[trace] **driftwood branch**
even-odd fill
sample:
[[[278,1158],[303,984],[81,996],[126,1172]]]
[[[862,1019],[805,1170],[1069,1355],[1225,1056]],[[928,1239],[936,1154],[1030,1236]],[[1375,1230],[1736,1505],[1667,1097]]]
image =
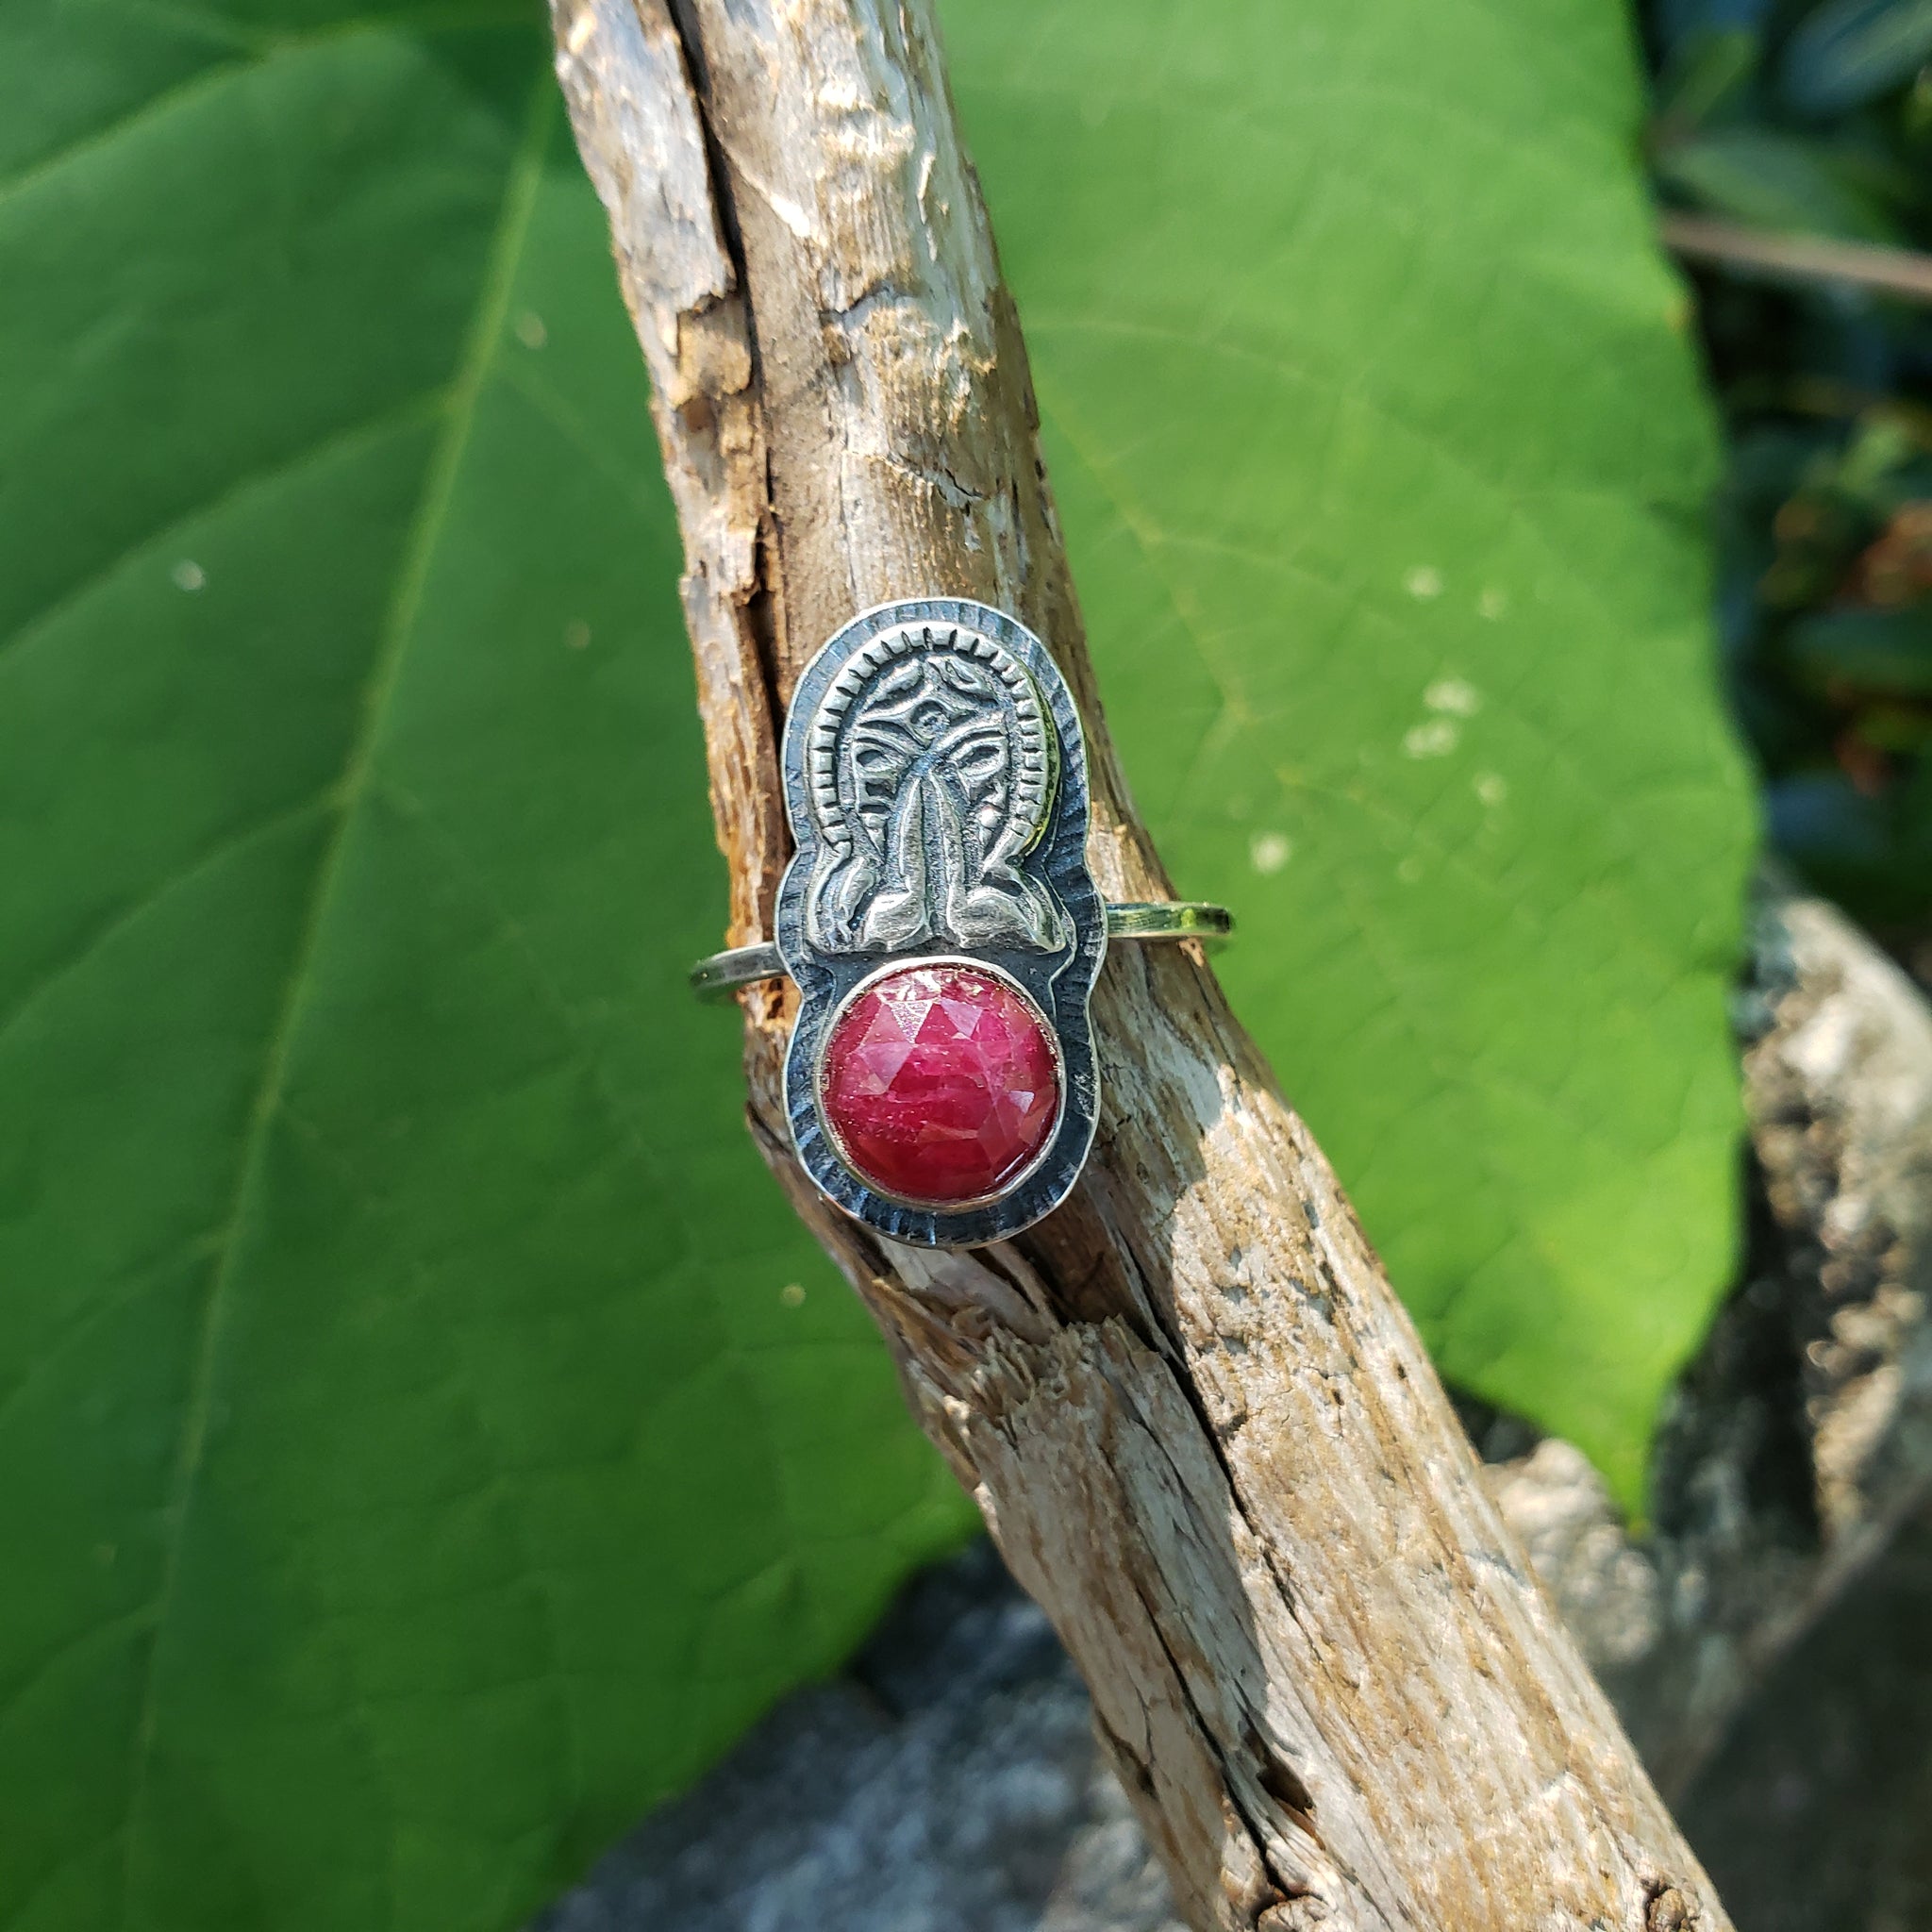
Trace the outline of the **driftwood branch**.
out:
[[[792,1165],[777,1088],[790,995],[760,991],[745,998],[752,1130],[804,1217],[869,1305],[897,1359],[913,1409],[979,1502],[1010,1568],[1049,1614],[1091,1687],[1100,1731],[1195,1927],[1616,1928],[1639,1932],[1728,1923],[1482,1486],[1462,1432],[1330,1171],[1196,958],[1124,948],[1109,959],[1093,1004],[1108,1096],[1090,1173],[1065,1208],[1013,1243],[952,1257],[885,1247],[817,1200]],[[855,610],[896,596],[963,593],[1008,608],[1051,643],[1083,709],[1093,774],[1092,871],[1110,897],[1159,897],[1168,886],[1109,748],[1042,467],[1023,344],[955,123],[925,0],[555,0],[559,66],[583,154],[610,215],[620,275],[653,376],[657,420],[687,546],[686,593],[737,941],[762,936],[786,847],[774,766],[781,708],[811,650]]]

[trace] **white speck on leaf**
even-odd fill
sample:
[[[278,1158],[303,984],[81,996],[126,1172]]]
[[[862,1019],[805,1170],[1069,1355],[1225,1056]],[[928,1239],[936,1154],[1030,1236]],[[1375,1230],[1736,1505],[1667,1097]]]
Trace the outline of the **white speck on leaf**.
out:
[[[1257,833],[1250,841],[1249,853],[1251,864],[1257,873],[1265,875],[1278,872],[1288,863],[1292,855],[1292,842],[1287,836],[1278,832]]]
[[[802,1285],[794,1282],[785,1285],[780,1291],[779,1300],[788,1307],[796,1307],[802,1305],[806,1298],[806,1291]]]
[[[204,589],[207,579],[203,568],[196,562],[191,559],[182,559],[175,564],[171,573],[172,580],[178,589],[186,592],[194,592]]]
[[[1476,775],[1474,781],[1474,789],[1476,796],[1483,805],[1492,808],[1500,807],[1507,800],[1508,789],[1507,782],[1501,774],[1486,772]]]
[[[1463,679],[1449,677],[1440,679],[1428,686],[1424,694],[1424,703],[1432,711],[1450,713],[1464,718],[1474,715],[1481,706],[1481,695],[1474,687]]]
[[[1404,858],[1397,866],[1397,877],[1400,882],[1408,885],[1419,883],[1424,875],[1424,866],[1420,858],[1412,855]]]
[[[526,347],[533,350],[542,349],[547,341],[547,328],[541,317],[534,312],[526,311],[519,317],[515,325],[515,332],[520,341]]]
[[[1507,592],[1500,589],[1489,588],[1482,591],[1477,604],[1478,615],[1485,619],[1492,621],[1501,619],[1507,611],[1508,600]]]
[[[1440,595],[1443,588],[1443,580],[1440,571],[1429,565],[1418,565],[1408,572],[1404,580],[1405,588],[1411,596],[1419,600],[1432,599]]]
[[[582,650],[588,647],[591,640],[591,630],[587,622],[580,619],[572,621],[566,627],[563,639],[567,646],[573,650]]]
[[[1413,727],[1404,736],[1403,748],[1407,756],[1417,759],[1444,756],[1454,751],[1459,740],[1459,726],[1449,718],[1438,718]]]

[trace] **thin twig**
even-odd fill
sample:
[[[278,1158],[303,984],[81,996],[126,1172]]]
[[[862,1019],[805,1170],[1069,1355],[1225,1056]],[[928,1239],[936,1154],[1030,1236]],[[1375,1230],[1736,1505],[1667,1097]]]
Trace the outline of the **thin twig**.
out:
[[[1807,283],[1830,282],[1894,295],[1915,302],[1932,304],[1932,255],[1874,244],[1832,240],[1810,235],[1770,232],[1714,218],[1667,211],[1660,218],[1659,230],[1666,246],[1683,258]]]

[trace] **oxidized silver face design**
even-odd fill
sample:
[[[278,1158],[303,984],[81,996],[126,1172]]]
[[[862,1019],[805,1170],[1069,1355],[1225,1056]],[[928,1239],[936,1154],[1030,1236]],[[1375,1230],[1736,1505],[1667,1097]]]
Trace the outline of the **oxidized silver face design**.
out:
[[[1098,1097],[1088,1001],[1106,946],[1105,912],[1085,864],[1088,797],[1081,727],[1063,679],[1041,641],[1006,614],[968,600],[924,599],[882,607],[846,625],[808,664],[791,702],[783,746],[785,791],[798,849],[779,890],[776,942],[804,997],[787,1064],[787,1105],[799,1155],[811,1177],[835,1202],[885,1235],[923,1246],[968,1246],[1013,1234],[1059,1204],[1092,1141]],[[1026,1011],[1044,1023],[1058,1088],[1051,1108],[1036,1089],[1044,1057],[1021,1022]],[[997,1163],[1009,1142],[1029,1152],[1007,1173]],[[853,1148],[881,1149],[869,1169]]]
[[[1071,930],[1050,887],[1025,868],[1050,820],[1059,778],[1057,737],[1035,682],[1007,649],[977,631],[924,625],[889,630],[859,647],[834,678],[811,723],[806,747],[811,812],[821,844],[807,895],[806,928],[812,945],[824,954],[892,955],[931,943],[964,951],[1014,944],[1052,954],[1066,949]]]

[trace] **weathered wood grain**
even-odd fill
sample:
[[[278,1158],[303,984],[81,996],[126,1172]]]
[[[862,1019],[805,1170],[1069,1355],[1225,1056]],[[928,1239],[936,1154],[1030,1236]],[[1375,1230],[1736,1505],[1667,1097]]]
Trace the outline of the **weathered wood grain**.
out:
[[[918,1416],[976,1497],[1014,1573],[1047,1610],[1089,1680],[1104,1739],[1198,1928],[1618,1928],[1618,1932],[1724,1927],[1723,1911],[1477,1479],[1463,1435],[1332,1174],[1197,959],[1177,949],[1119,950],[1093,1003],[1108,1095],[1091,1171],[1066,1208],[1020,1241],[963,1256],[889,1249],[819,1202],[792,1164],[777,1094],[789,1000],[774,990],[746,994],[751,1124],[770,1162],[881,1324]],[[973,173],[960,148],[926,0],[554,0],[559,67],[584,157],[610,215],[620,275],[653,376],[657,420],[687,545],[686,607],[697,658],[720,838],[734,876],[733,938],[760,937],[787,845],[773,774],[775,720],[811,650],[851,613],[895,596],[960,593],[1006,608],[1050,641],[1083,709],[1093,774],[1092,870],[1110,897],[1158,897],[1168,884],[1133,808],[1106,731],[1041,462],[1024,353]]]

